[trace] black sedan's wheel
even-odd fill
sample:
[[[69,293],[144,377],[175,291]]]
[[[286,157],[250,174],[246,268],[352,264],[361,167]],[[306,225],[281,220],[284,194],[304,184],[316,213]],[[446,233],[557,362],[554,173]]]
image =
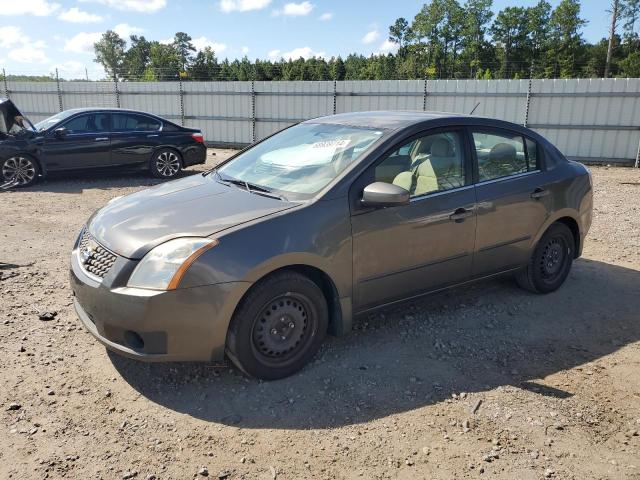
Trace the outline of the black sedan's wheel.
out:
[[[1,170],[3,181],[7,183],[14,182],[16,186],[23,187],[31,185],[36,181],[39,171],[37,163],[31,157],[20,155],[18,156],[10,157],[2,162]]]
[[[167,179],[176,177],[182,168],[182,163],[180,157],[175,151],[168,149],[164,149],[155,153],[152,159],[150,168],[153,175],[157,178]]]
[[[561,223],[553,223],[541,238],[526,268],[515,277],[521,287],[527,290],[538,293],[548,293],[556,290],[563,284],[570,271],[574,255],[575,242],[571,230],[565,225]]]
[[[232,319],[227,340],[227,354],[236,366],[249,376],[267,380],[272,380],[286,377],[301,369],[313,356],[319,348],[326,334],[328,323],[328,307],[322,291],[312,280],[294,272],[282,272],[266,278],[254,286],[242,302]]]

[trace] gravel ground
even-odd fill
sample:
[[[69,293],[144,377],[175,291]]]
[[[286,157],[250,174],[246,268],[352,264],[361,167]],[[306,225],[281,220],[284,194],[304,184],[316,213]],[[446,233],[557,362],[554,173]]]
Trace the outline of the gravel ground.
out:
[[[487,478],[640,479],[640,170],[594,167],[596,217],[583,254],[562,289],[540,297],[520,291],[508,278],[463,287],[359,318],[351,336],[330,338],[314,362],[292,378],[270,383],[248,380],[230,368],[204,364],[142,364],[110,354],[82,329],[73,311],[68,284],[68,258],[75,237],[88,216],[109,199],[157,183],[144,175],[56,178],[27,189],[0,193],[1,214],[0,245],[0,270],[0,478],[147,479],[221,478],[238,479],[324,479],[381,478],[414,479]],[[54,320],[41,321],[37,312],[58,311]],[[216,150],[207,164],[228,156],[230,151]]]

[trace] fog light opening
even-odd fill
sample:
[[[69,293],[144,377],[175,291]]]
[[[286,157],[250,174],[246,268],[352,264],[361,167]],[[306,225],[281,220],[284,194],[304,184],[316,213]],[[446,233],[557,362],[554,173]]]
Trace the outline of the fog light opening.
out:
[[[141,336],[137,333],[129,330],[124,332],[124,338],[126,342],[129,347],[135,350],[142,350],[144,347],[144,341]]]

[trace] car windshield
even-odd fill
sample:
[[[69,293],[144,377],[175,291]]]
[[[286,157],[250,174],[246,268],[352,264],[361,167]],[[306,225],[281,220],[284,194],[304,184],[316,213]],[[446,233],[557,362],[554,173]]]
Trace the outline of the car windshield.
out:
[[[66,118],[77,112],[70,110],[66,110],[68,111],[61,112],[57,114],[43,120],[35,124],[34,126],[37,131],[43,131],[55,125]]]
[[[306,199],[310,198],[333,180],[343,171],[360,157],[362,153],[382,137],[384,132],[380,130],[332,124],[303,123],[287,129],[271,137],[242,153],[218,170],[219,178],[223,181],[233,181],[246,182],[250,189],[252,186],[275,192],[287,198]]]

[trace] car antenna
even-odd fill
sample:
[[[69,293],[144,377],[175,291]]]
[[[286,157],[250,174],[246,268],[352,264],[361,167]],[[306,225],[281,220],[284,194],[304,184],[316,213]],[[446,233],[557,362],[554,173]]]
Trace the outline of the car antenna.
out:
[[[469,114],[470,115],[472,115],[480,104],[482,102],[478,102],[474,107]]]

